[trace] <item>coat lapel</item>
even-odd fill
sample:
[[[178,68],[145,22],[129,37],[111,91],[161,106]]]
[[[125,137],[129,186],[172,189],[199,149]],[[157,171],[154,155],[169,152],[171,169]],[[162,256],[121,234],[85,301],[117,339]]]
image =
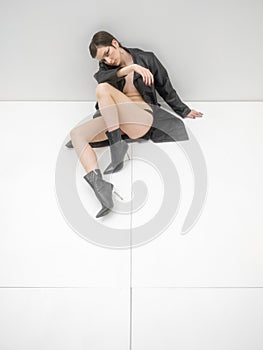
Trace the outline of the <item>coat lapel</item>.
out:
[[[137,57],[135,52],[132,48],[128,48],[123,46],[124,49],[130,53],[133,59],[133,61],[135,64],[139,64],[138,63]],[[140,76],[140,74],[136,72],[134,72],[134,77],[133,81],[137,80]]]

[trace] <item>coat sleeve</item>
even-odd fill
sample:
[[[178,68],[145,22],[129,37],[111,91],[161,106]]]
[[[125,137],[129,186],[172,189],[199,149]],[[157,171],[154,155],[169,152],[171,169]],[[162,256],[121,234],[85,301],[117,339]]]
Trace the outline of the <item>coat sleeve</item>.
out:
[[[94,74],[94,78],[96,79],[98,83],[108,82],[109,83],[113,83],[113,84],[119,81],[124,78],[124,76],[120,77],[117,76],[117,71],[123,67],[120,66],[115,68],[109,67],[102,62],[100,62],[99,65],[99,70]]]
[[[154,73],[153,71],[154,77],[154,84],[156,89],[160,95],[164,100],[177,114],[183,118],[185,118],[191,110],[185,103],[183,103],[175,90],[172,85],[168,75],[167,71],[155,55],[153,52]]]

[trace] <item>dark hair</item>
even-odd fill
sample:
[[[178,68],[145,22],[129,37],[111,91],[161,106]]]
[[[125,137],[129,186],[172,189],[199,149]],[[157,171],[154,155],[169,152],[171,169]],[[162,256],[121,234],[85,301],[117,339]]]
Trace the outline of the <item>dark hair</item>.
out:
[[[89,46],[90,56],[91,54],[92,58],[95,58],[97,54],[97,48],[100,46],[113,46],[112,44],[112,40],[115,39],[118,43],[120,47],[123,47],[119,41],[111,34],[105,31],[99,31],[93,35],[93,37]]]

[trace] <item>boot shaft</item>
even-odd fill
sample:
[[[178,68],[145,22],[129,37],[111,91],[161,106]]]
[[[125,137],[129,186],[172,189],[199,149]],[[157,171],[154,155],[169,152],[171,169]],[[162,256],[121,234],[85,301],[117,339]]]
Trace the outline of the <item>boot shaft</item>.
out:
[[[110,131],[106,131],[105,133],[109,141],[110,145],[114,144],[122,140],[121,136],[121,132],[120,128],[117,128],[117,129]]]
[[[99,181],[99,180],[103,180],[102,177],[102,175],[100,169],[95,169],[91,171],[84,176],[84,179],[90,184],[93,189],[95,184],[95,183]]]
[[[95,169],[85,175],[84,178],[89,184],[92,188],[96,196],[104,207],[108,208],[112,208],[113,206],[112,194],[113,188],[113,184],[104,180],[101,174],[100,169]]]

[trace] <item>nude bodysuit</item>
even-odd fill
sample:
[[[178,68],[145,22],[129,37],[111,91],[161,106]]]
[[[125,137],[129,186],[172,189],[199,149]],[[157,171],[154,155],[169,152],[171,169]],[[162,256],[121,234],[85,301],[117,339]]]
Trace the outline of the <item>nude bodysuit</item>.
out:
[[[133,83],[134,71],[131,71],[125,78],[125,84],[123,89],[123,93],[133,101],[140,107],[144,109],[147,109],[145,108],[152,110],[152,108],[145,102],[136,88]],[[132,56],[130,56],[130,59],[127,65],[133,64]]]

